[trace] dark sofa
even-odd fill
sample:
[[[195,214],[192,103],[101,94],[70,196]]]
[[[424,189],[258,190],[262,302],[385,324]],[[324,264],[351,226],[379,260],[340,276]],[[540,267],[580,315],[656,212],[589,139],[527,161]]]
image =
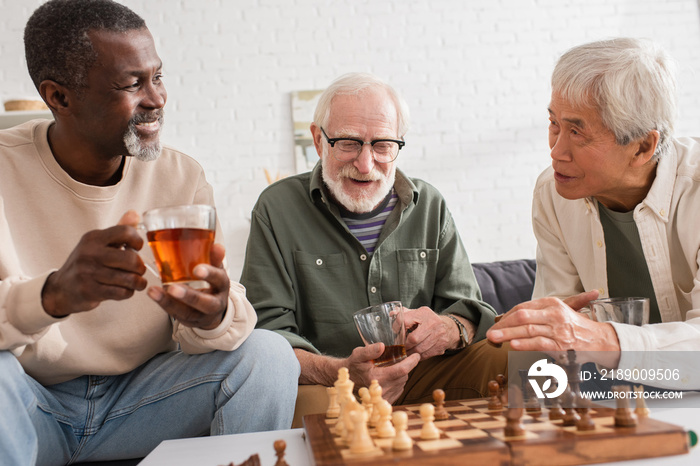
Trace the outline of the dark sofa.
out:
[[[530,300],[534,286],[536,263],[535,259],[514,260],[476,263],[472,264],[476,278],[482,293],[483,300],[492,305],[499,315],[506,312],[514,306],[522,302]]]

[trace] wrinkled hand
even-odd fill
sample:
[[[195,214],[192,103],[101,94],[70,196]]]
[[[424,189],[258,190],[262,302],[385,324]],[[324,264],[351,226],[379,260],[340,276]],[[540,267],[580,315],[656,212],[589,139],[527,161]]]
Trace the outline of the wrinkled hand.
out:
[[[450,320],[445,320],[428,307],[424,306],[414,310],[404,308],[404,318],[407,332],[406,345],[407,354],[419,354],[422,360],[435,356],[444,354],[444,352],[452,346],[448,331],[457,326]]]
[[[376,379],[382,388],[382,397],[393,404],[403,392],[410,371],[414,369],[420,360],[418,354],[411,355],[399,362],[389,366],[375,367],[373,360],[379,358],[384,350],[384,343],[376,343],[374,344],[355,348],[346,361],[350,376],[356,387],[369,387],[372,381]]]
[[[150,287],[146,293],[155,301],[172,317],[187,327],[195,327],[203,329],[213,329],[220,324],[227,309],[230,285],[230,281],[227,273],[223,266],[223,262],[225,255],[225,249],[223,245],[217,243],[212,246],[210,257],[211,264],[199,264],[193,270],[194,276],[209,283],[209,288],[197,290],[187,286],[178,284],[169,285],[165,288],[158,286]]]
[[[143,245],[143,240],[132,225],[140,221],[137,212],[129,211],[120,220],[118,225],[102,230],[94,230],[84,234],[61,268],[48,277],[42,291],[42,305],[47,313],[55,317],[62,317],[74,313],[89,311],[97,307],[103,300],[124,300],[129,298],[137,291],[145,289],[148,281],[141,276],[147,271],[137,252]]]
[[[573,349],[580,351],[619,351],[619,343],[615,331],[610,324],[595,322],[577,311],[599,296],[597,291],[591,291],[573,296],[563,300],[551,297],[538,299],[519,304],[505,314],[486,334],[487,338],[494,343],[510,342],[511,348],[516,350],[552,352]]]

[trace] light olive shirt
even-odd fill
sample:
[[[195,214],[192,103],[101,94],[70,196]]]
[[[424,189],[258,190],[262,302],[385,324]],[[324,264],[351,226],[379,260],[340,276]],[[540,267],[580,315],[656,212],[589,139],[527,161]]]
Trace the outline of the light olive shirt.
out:
[[[495,311],[483,301],[469,260],[444,199],[434,187],[422,181],[408,178],[398,169],[394,186],[400,200],[387,219],[373,254],[369,254],[342,220],[337,206],[332,203],[323,185],[320,162],[312,172],[286,178],[268,187],[261,195],[252,212],[251,227],[241,281],[247,289],[248,298],[258,313],[258,327],[276,331],[286,337],[293,347],[345,358],[354,348],[363,344],[353,322],[352,312],[371,305],[398,299],[411,310],[425,305],[437,312],[459,314],[477,325],[476,340],[481,339],[494,321]]]

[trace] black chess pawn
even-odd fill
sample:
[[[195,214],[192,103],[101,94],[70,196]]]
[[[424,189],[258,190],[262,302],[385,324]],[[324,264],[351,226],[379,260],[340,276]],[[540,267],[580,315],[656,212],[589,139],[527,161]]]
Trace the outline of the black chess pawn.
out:
[[[617,398],[617,404],[615,412],[615,427],[633,427],[637,425],[637,417],[636,415],[629,406],[628,398],[627,396],[631,390],[629,386],[621,386],[617,385],[612,387],[614,391],[618,394]]]
[[[502,410],[503,406],[501,399],[499,395],[500,388],[498,382],[495,380],[491,380],[488,385],[489,398],[487,408],[490,411],[498,411]]]
[[[518,387],[512,387],[511,390],[513,397],[512,403],[509,403],[508,407],[504,413],[504,417],[506,418],[506,423],[504,429],[504,437],[520,437],[525,435],[525,429],[522,421],[523,409],[522,405],[523,405],[522,395]]]
[[[579,415],[576,411],[574,406],[574,402],[575,398],[571,390],[568,386],[567,387],[561,396],[562,404],[564,409],[564,413],[562,425],[565,426],[575,426],[580,419]]]
[[[579,414],[580,418],[576,425],[578,431],[590,431],[596,429],[596,425],[593,421],[590,415],[590,401],[581,397],[579,393],[576,399],[576,412]]]
[[[548,416],[551,421],[564,419],[565,411],[561,408],[559,400],[556,398],[554,398],[550,400],[549,412]]]

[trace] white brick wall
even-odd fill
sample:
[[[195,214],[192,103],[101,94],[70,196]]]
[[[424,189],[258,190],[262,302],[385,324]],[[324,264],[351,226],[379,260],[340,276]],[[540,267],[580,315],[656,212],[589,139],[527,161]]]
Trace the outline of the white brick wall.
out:
[[[194,156],[204,167],[216,193],[234,278],[240,273],[248,230],[248,215],[266,181],[263,169],[290,175],[294,170],[290,96],[291,91],[322,88],[345,71],[371,71],[390,81],[404,93],[412,112],[412,127],[400,159],[401,168],[432,183],[445,194],[473,262],[534,257],[535,243],[530,224],[531,191],[538,173],[550,164],[546,138],[549,77],[556,58],[569,47],[592,40],[625,35],[656,39],[673,54],[681,66],[678,135],[700,135],[700,83],[694,73],[700,66],[700,19],[696,0],[292,0],[126,0],[122,1],[146,19],[165,65],[165,80],[169,93],[164,141]],[[22,40],[23,24],[41,0],[0,0],[0,100],[34,93],[24,62]]]

